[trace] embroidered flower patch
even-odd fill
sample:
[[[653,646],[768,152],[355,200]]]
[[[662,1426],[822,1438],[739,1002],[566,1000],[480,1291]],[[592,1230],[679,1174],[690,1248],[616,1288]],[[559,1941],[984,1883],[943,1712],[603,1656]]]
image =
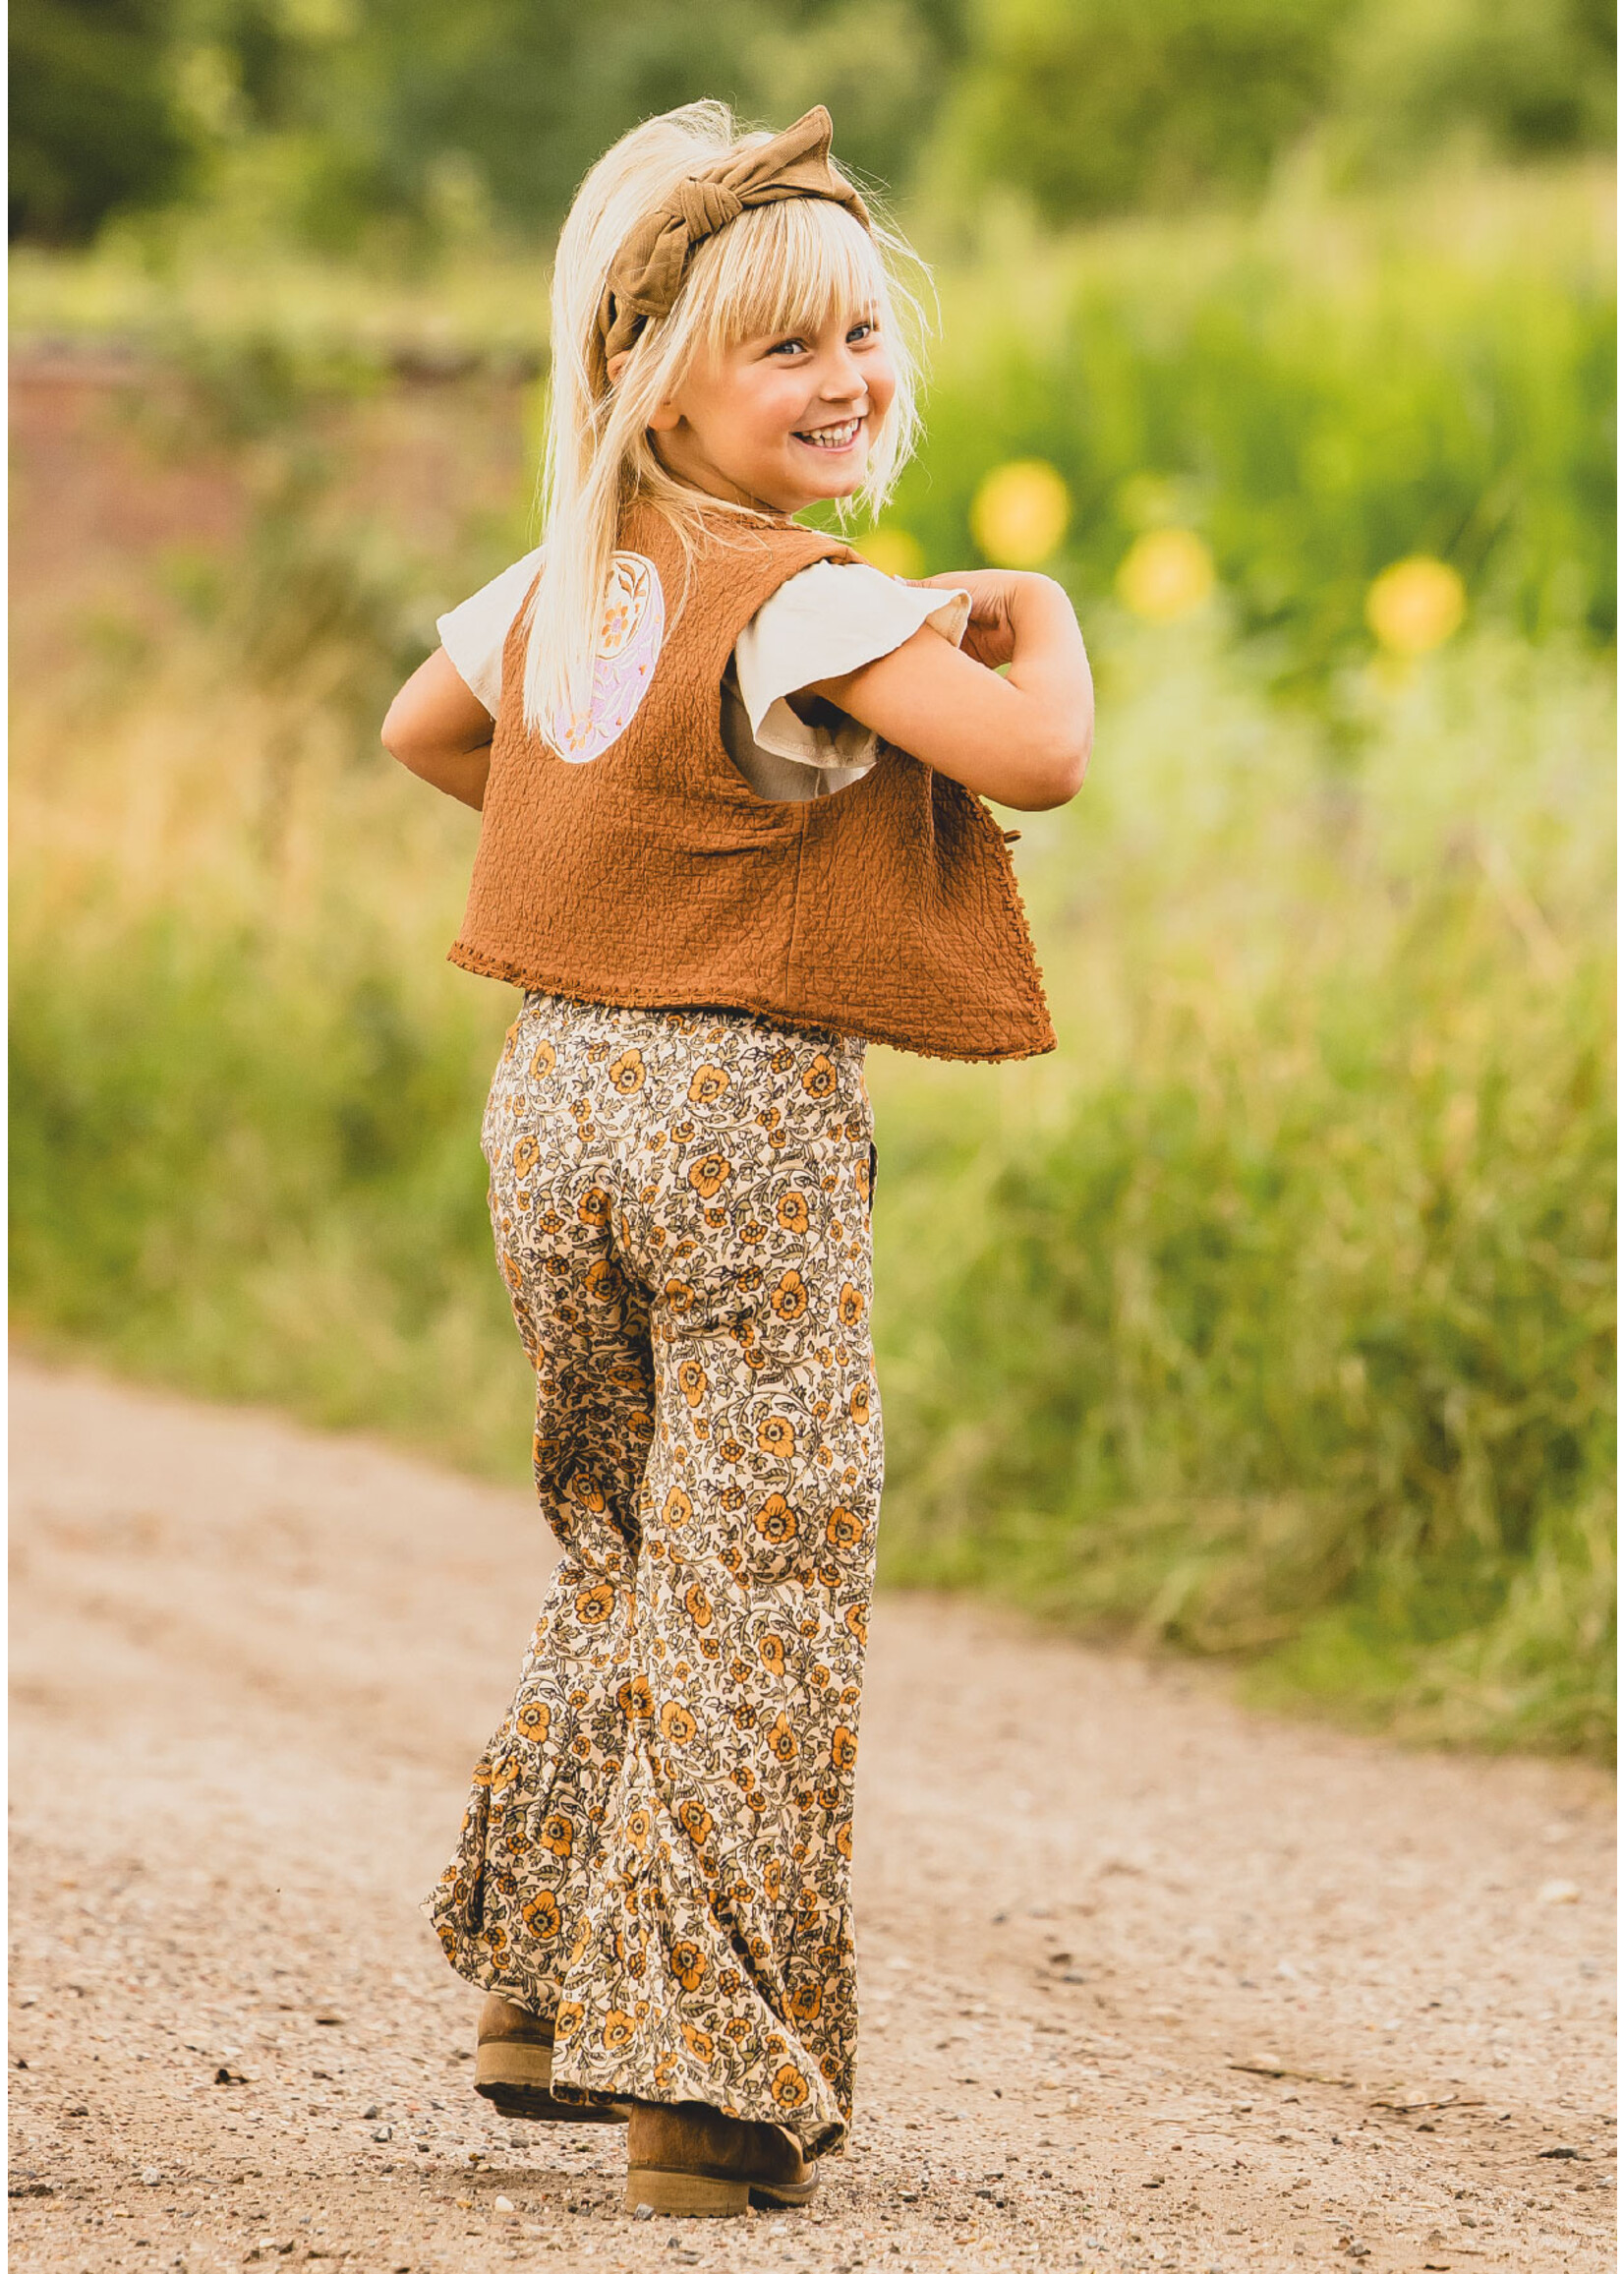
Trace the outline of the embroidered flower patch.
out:
[[[663,590],[653,561],[632,552],[617,552],[612,558],[596,651],[590,707],[550,738],[566,762],[585,763],[601,755],[626,730],[648,690],[664,640],[666,622]]]

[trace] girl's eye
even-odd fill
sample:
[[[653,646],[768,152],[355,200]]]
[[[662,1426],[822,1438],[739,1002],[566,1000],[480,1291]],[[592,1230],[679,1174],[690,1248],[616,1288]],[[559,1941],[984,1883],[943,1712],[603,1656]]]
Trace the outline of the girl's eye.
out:
[[[866,320],[853,326],[846,336],[849,343],[855,341],[860,342],[865,341],[874,335],[876,327],[872,321]]]
[[[795,336],[778,342],[768,351],[770,355],[782,355],[804,351],[806,343],[802,338]]]

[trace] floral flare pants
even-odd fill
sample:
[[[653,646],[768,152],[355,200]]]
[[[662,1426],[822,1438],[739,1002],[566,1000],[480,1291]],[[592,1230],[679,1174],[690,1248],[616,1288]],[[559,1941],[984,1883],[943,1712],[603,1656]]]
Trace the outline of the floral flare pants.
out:
[[[495,1247],[538,1385],[534,1471],[543,1509],[562,1550],[508,1713],[479,1764],[457,1853],[426,1905],[456,1971],[557,2024],[552,2088],[562,2098],[696,2101],[789,2128],[813,2156],[841,2144],[850,2118],[856,2022],[849,1880],[857,1727],[882,1470],[882,1440],[870,1346],[872,1126],[858,1039],[782,1028],[742,1012],[618,1010],[531,993],[507,1038],[484,1124]]]

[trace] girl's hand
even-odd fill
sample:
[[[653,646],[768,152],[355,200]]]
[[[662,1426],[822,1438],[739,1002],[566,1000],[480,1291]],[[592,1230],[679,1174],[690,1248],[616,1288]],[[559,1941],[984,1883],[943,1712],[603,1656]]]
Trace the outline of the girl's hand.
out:
[[[1018,587],[1034,580],[1018,572],[985,569],[934,575],[917,581],[926,586],[963,590],[970,595],[971,612],[960,650],[993,671],[1013,661],[1015,642],[1013,614]]]

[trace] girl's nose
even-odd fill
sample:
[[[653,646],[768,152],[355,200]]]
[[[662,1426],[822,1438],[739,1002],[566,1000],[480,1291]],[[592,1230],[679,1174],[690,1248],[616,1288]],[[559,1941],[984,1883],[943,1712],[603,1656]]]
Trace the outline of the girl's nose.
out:
[[[820,391],[826,399],[841,400],[861,395],[865,390],[866,383],[863,372],[847,345],[843,341],[832,354],[824,372]]]

